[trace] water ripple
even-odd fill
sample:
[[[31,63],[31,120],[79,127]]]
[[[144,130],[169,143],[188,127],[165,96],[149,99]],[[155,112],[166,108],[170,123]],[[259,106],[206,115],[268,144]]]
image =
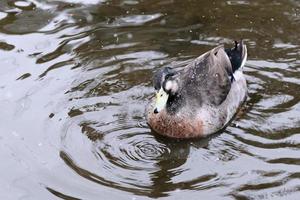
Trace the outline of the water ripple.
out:
[[[200,1],[142,1],[70,0],[44,1],[30,0],[14,1],[0,0],[0,148],[0,155],[5,161],[0,167],[1,199],[50,199],[54,196],[66,199],[149,199],[157,198],[172,199],[266,199],[280,198],[297,199],[299,195],[300,102],[299,89],[300,81],[299,54],[300,50],[299,27],[299,1]],[[153,72],[164,66],[180,69],[202,53],[220,44],[228,44],[242,37],[248,46],[249,58],[244,69],[248,83],[249,95],[245,105],[241,108],[233,122],[221,133],[202,139],[184,141],[164,138],[150,132],[145,119],[145,108],[154,94],[152,83]]]

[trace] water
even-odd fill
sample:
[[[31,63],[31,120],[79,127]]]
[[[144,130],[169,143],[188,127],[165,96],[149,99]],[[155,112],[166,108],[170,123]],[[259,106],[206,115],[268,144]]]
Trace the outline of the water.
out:
[[[167,199],[298,199],[300,194],[300,58],[300,2],[293,0],[192,1],[166,0],[162,1],[96,0],[32,0],[20,1],[0,0],[0,129],[0,199],[126,199],[133,200],[158,198]],[[181,67],[201,54],[219,44],[228,43],[240,38],[244,39],[248,47],[249,59],[245,68],[249,89],[249,96],[245,105],[230,126],[222,133],[201,140],[175,141],[159,137],[151,133],[145,122],[144,114],[145,108],[153,94],[151,83],[152,73],[163,66]]]

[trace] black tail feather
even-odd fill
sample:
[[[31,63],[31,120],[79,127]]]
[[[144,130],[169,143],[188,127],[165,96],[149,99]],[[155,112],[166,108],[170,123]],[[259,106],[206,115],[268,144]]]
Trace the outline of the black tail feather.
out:
[[[230,60],[232,67],[232,71],[233,73],[238,69],[240,68],[243,61],[243,41],[241,40],[240,42],[234,41],[235,45],[233,48],[225,48],[225,52],[226,52]]]

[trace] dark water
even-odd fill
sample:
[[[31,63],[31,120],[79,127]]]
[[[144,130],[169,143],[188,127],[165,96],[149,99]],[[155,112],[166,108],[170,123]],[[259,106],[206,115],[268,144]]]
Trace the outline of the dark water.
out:
[[[172,0],[110,0],[32,0],[22,1],[0,0],[0,199],[126,199],[133,200],[159,198],[164,199],[300,199],[300,2],[295,0],[188,1]],[[181,67],[204,52],[220,44],[243,38],[248,46],[249,59],[245,68],[249,87],[249,96],[246,104],[231,125],[222,133],[206,139],[180,142],[158,137],[152,134],[146,124],[144,116],[145,107],[152,96],[151,78],[154,71],[163,66]]]

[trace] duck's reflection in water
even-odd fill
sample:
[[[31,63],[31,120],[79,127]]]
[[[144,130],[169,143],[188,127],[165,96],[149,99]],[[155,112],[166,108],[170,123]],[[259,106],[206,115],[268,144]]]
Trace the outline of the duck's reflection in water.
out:
[[[186,181],[175,180],[175,178],[186,170],[185,163],[189,157],[191,148],[195,148],[199,149],[207,147],[211,139],[217,137],[222,133],[217,133],[204,138],[199,138],[186,140],[174,139],[167,138],[159,135],[153,132],[156,140],[166,145],[169,151],[163,153],[157,160],[156,164],[160,169],[151,174],[151,180],[153,185],[151,186],[152,190],[149,196],[157,198],[170,195],[168,193],[173,191],[180,190],[195,188],[197,184],[201,184],[201,182],[205,182],[217,176],[215,174],[211,174],[205,175]],[[199,170],[201,167],[199,165]]]

